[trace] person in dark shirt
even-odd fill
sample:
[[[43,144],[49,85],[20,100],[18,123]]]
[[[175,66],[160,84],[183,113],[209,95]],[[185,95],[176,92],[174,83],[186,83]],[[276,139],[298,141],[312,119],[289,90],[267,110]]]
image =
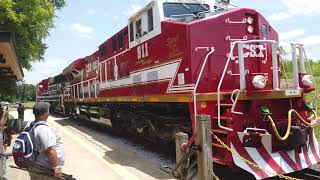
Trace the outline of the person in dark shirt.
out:
[[[18,132],[21,132],[22,130],[22,123],[24,120],[24,110],[25,110],[24,106],[20,103],[19,102],[19,107],[17,108],[18,114],[18,116],[17,127],[16,127]]]
[[[0,149],[0,153],[5,154],[7,149],[7,145],[5,133],[6,126],[8,118],[8,112],[7,107],[0,104],[0,142],[1,140]],[[7,179],[6,168],[6,158],[3,156],[0,157],[0,164],[1,162],[2,166],[0,166],[2,169],[2,173],[4,174],[1,174],[2,179],[6,180]]]

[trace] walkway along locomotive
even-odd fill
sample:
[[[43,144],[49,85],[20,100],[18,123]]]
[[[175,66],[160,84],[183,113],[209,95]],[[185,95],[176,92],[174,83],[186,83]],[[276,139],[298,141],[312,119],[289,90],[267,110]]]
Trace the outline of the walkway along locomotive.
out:
[[[275,173],[282,174],[301,170],[320,162],[319,148],[314,133],[314,127],[318,124],[315,110],[316,98],[311,104],[306,101],[305,94],[316,92],[311,72],[307,73],[305,69],[306,59],[303,46],[299,44],[292,44],[293,81],[289,82],[280,80],[287,79],[281,65],[277,32],[260,13],[253,9],[243,8],[233,8],[223,3],[214,3],[210,0],[153,0],[129,19],[128,25],[100,45],[98,50],[89,56],[77,59],[64,69],[60,75],[46,79],[38,84],[37,101],[49,101],[55,111],[104,124],[110,125],[118,131],[125,131],[137,134],[152,141],[167,143],[173,141],[176,133],[180,131],[193,134],[196,116],[202,114],[210,115],[212,132],[236,152],[247,159]],[[274,175],[250,166],[227,150],[219,142],[213,141],[212,161],[234,169],[239,168],[249,172],[258,179],[268,178]]]

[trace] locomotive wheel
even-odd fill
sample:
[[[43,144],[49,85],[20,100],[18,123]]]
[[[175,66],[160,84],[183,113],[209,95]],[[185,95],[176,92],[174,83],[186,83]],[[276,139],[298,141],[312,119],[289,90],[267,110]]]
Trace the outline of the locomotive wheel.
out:
[[[112,128],[117,135],[122,135],[125,131],[125,129],[121,127],[121,119],[116,111],[112,110],[114,111],[111,111],[111,120]]]

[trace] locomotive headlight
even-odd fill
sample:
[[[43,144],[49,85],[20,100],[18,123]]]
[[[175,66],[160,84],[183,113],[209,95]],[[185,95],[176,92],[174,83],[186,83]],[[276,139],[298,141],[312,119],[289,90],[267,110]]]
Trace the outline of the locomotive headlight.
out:
[[[251,24],[249,25],[253,24],[254,19],[252,18],[254,17],[248,16],[246,20],[248,24]]]
[[[310,75],[303,75],[302,80],[301,80],[303,85],[307,87],[311,87],[313,84],[313,77]]]
[[[247,30],[249,33],[253,33],[254,31],[254,27],[252,25],[248,25]]]
[[[265,77],[261,75],[258,75],[254,77],[252,81],[253,86],[258,89],[263,89],[266,85],[266,79]]]

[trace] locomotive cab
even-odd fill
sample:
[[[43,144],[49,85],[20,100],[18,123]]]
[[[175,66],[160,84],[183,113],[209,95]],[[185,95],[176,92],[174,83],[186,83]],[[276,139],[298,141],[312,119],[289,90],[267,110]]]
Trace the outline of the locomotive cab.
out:
[[[208,13],[219,13],[223,12],[228,2],[220,2],[218,7],[213,1],[205,0],[178,0],[180,1],[172,0],[154,0],[149,3],[143,8],[137,12],[129,19],[129,23],[128,27],[129,31],[129,43],[130,47],[134,47],[162,33],[162,29],[161,22],[166,21],[189,22],[208,16]]]

